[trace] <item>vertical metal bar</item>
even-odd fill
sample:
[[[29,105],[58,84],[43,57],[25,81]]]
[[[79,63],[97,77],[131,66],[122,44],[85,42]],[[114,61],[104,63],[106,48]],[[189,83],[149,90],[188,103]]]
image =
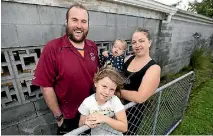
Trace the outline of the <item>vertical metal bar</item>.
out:
[[[161,101],[161,97],[162,91],[160,91],[159,94],[157,105],[156,109],[155,114],[153,125],[153,128],[152,135],[155,135],[156,126],[158,118],[160,106]]]
[[[167,133],[166,136],[170,134],[181,122],[183,120],[181,119],[174,125],[173,126]]]

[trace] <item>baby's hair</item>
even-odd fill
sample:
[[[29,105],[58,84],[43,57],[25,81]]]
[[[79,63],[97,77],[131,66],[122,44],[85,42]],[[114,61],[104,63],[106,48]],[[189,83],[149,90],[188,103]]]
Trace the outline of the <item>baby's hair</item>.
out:
[[[110,65],[105,64],[102,68],[101,67],[95,75],[94,78],[94,82],[97,82],[102,79],[106,77],[110,78],[110,80],[112,80],[117,86],[116,90],[115,91],[115,96],[116,94],[119,98],[120,97],[121,89],[123,88],[124,80],[123,76],[118,72],[118,70]]]
[[[120,39],[116,39],[113,43],[113,45],[114,45],[116,41],[120,41],[124,46],[124,50],[128,49],[127,48],[127,42],[124,40]]]

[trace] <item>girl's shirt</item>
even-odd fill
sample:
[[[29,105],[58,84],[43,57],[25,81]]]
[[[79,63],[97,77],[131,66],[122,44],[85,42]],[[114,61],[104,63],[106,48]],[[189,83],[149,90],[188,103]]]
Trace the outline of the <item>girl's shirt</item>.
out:
[[[85,99],[78,109],[79,112],[83,115],[87,116],[94,113],[102,114],[108,116],[113,113],[116,113],[122,110],[124,110],[124,105],[123,105],[118,97],[114,95],[114,96],[104,104],[102,105],[98,105],[97,100],[96,102],[95,94],[93,94]],[[91,129],[91,135],[122,135],[122,133],[116,130],[115,130],[108,125],[109,124],[104,123],[102,124],[101,124],[95,128]]]

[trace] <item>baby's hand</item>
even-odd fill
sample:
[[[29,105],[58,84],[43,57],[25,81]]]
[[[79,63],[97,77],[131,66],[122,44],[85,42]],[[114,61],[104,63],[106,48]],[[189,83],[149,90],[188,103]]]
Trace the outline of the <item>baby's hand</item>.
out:
[[[108,57],[108,51],[103,51],[102,54],[103,56]]]

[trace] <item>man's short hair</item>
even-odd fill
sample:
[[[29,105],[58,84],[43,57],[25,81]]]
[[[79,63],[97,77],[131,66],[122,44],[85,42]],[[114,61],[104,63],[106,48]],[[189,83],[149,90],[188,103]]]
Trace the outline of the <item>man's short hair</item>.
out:
[[[88,21],[89,19],[89,13],[85,6],[81,5],[83,4],[76,3],[72,5],[72,7],[71,5],[67,11],[66,16],[66,20],[68,21],[70,8],[71,9],[74,7],[86,10],[88,15]]]

